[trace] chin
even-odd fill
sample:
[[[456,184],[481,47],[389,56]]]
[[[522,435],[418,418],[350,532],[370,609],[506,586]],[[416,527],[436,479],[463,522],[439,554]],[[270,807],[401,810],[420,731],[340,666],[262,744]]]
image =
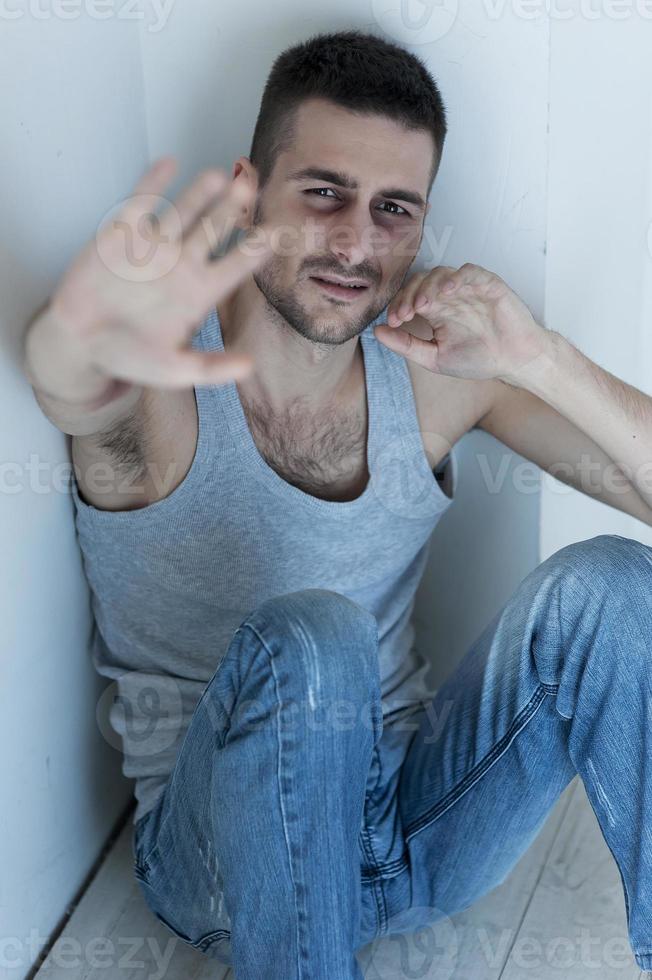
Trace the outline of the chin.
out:
[[[315,286],[307,280],[296,284],[293,289],[280,289],[272,276],[254,275],[254,280],[265,297],[269,308],[279,316],[289,328],[314,343],[338,345],[360,334],[376,315],[376,307],[370,303],[370,297],[359,298],[352,302],[337,302],[327,296],[315,295]]]
[[[290,324],[298,333],[316,343],[322,343],[334,345],[344,343],[362,332],[373,317],[359,312],[355,316],[351,311],[335,309],[318,310],[307,308],[300,320]]]
[[[329,300],[302,302],[303,315],[291,325],[303,335],[316,342],[335,344],[341,344],[362,332],[375,315],[375,307],[366,300],[352,303],[340,303]]]

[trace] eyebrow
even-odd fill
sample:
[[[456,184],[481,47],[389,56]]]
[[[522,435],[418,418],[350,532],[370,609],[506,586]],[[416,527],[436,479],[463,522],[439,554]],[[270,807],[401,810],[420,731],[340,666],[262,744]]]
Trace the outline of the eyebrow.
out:
[[[293,180],[314,179],[326,181],[349,190],[358,190],[358,183],[352,178],[340,171],[336,171],[312,166],[289,172],[288,179]],[[379,191],[381,197],[394,198],[408,202],[423,210],[426,205],[422,196],[418,192],[403,188],[386,188]]]

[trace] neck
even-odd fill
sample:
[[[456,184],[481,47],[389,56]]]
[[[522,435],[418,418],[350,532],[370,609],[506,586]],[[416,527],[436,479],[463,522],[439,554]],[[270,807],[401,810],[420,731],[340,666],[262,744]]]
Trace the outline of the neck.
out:
[[[224,347],[230,353],[248,353],[254,362],[254,372],[237,385],[247,396],[266,403],[274,410],[279,411],[300,400],[307,411],[318,411],[326,406],[349,403],[364,384],[363,364],[358,336],[338,345],[316,343],[298,334],[267,302],[252,278],[217,306]]]

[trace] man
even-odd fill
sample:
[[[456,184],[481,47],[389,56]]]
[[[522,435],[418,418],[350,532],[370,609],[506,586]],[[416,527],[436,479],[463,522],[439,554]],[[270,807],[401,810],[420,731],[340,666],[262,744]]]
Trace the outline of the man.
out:
[[[478,266],[434,267],[406,277],[420,244],[446,132],[445,108],[434,80],[415,56],[374,36],[351,31],[314,37],[281,53],[266,84],[249,157],[237,159],[230,183],[222,172],[207,171],[156,218],[151,207],[172,177],[173,161],[166,157],[146,173],[118,216],[78,257],[26,334],[25,368],[42,409],[72,440],[77,527],[95,611],[94,660],[99,671],[117,682],[111,721],[123,739],[126,775],[136,777],[135,872],[151,909],[178,937],[234,967],[238,978],[360,978],[353,951],[401,921],[404,932],[466,907],[501,882],[531,843],[562,790],[578,772],[622,875],[630,939],[639,966],[652,968],[652,771],[647,748],[652,551],[638,541],[607,534],[562,549],[529,574],[433,698],[423,684],[426,666],[416,655],[411,614],[431,532],[455,495],[455,442],[478,426],[548,470],[563,461],[567,482],[651,524],[652,493],[643,476],[652,454],[652,399],[597,367],[555,332],[542,328],[503,280]],[[157,243],[143,274],[125,256],[124,240],[141,233]],[[625,474],[617,488],[584,481],[585,459],[605,475],[615,463]],[[227,226],[248,230],[245,240],[215,262]]]

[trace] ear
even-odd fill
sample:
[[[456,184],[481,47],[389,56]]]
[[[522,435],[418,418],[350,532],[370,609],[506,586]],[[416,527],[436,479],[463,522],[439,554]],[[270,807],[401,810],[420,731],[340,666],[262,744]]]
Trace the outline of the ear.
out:
[[[241,156],[233,163],[233,181],[244,182],[253,188],[254,192],[253,202],[255,201],[257,192],[258,182],[258,177],[256,168],[247,157]],[[243,213],[241,218],[236,221],[236,226],[245,229],[251,226],[253,219],[253,213],[252,206],[243,206]]]

